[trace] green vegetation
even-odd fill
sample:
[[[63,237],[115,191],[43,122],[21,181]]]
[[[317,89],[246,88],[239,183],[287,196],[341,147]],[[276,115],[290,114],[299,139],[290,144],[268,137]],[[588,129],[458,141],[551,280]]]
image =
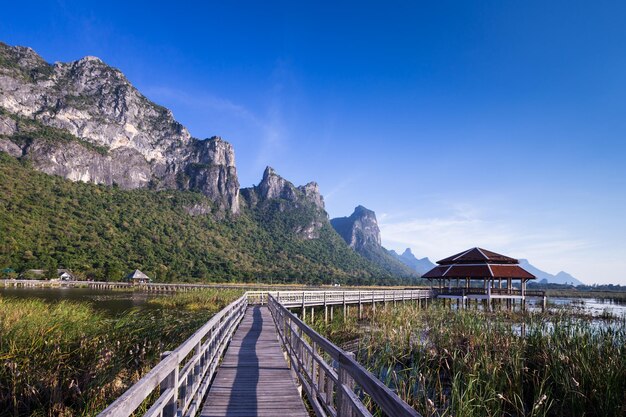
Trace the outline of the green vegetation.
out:
[[[618,301],[626,301],[626,286],[622,286],[617,284],[605,284],[583,285],[574,286],[566,284],[546,283],[537,283],[533,282],[528,284],[528,289],[534,289],[545,290],[547,295],[551,297],[589,298],[610,299]]]
[[[422,310],[412,304],[375,312],[374,317],[360,323],[352,316],[345,324],[337,314],[334,322],[326,325],[318,320],[314,325],[318,330],[340,345],[357,339],[356,358],[424,416],[622,416],[626,406],[626,318],[607,317],[607,321],[599,323],[573,316],[566,312],[555,314],[497,312],[491,313],[474,310],[451,311],[436,305]]]
[[[163,351],[175,348],[218,311],[241,295],[241,290],[204,290],[190,294],[186,293],[154,299],[150,308],[125,312],[116,317],[109,317],[93,309],[89,304],[63,302],[50,304],[37,300],[19,300],[0,297],[0,416],[21,415],[52,415],[57,416],[94,415],[122,393],[146,371],[157,363]]]
[[[196,205],[211,207],[210,200],[198,193],[176,191],[130,190],[73,182],[38,172],[29,166],[27,161],[19,161],[0,152],[0,269],[11,268],[19,272],[31,269],[44,269],[54,264],[94,280],[120,280],[128,271],[138,268],[160,282],[227,281],[290,283],[305,283],[396,284],[401,282],[391,277],[389,273],[353,252],[327,223],[322,228],[319,239],[307,240],[299,238],[293,231],[297,226],[310,224],[319,215],[311,208],[280,211],[280,199],[255,210],[244,209],[242,215],[218,220],[210,215],[191,216],[186,210]]]

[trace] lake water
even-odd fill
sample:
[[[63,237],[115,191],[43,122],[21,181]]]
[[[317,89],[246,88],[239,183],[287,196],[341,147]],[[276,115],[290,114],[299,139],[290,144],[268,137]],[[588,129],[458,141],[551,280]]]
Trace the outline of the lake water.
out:
[[[580,298],[558,297],[549,297],[548,300],[549,304],[548,309],[555,310],[561,308],[565,308],[583,313],[590,313],[595,316],[599,316],[606,312],[618,317],[622,316],[626,316],[626,300],[619,300],[603,298]],[[540,309],[540,303],[538,307]]]
[[[120,291],[102,290],[86,288],[0,288],[0,296],[18,298],[37,298],[51,302],[65,301],[88,302],[95,308],[109,314],[115,315],[133,308],[148,308],[147,301],[151,298],[159,296],[168,296],[161,294],[148,293],[137,291]]]
[[[147,301],[153,297],[162,297],[168,295],[135,291],[103,290],[84,288],[0,288],[0,296],[20,298],[38,298],[52,302],[63,300],[81,302],[89,302],[95,308],[110,314],[116,314],[134,308],[148,308]],[[601,315],[605,311],[617,316],[626,315],[626,300],[590,298],[553,297],[548,299],[550,304],[548,308],[552,309],[564,307],[582,312],[587,312],[597,316]],[[529,299],[529,308],[541,308],[541,304],[535,304],[537,300]]]

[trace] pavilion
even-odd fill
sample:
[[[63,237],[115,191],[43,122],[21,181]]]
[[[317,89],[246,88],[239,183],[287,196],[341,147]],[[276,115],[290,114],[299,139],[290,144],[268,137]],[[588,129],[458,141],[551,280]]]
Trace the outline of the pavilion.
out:
[[[493,300],[507,300],[507,304],[511,306],[511,301],[519,300],[525,306],[526,296],[534,296],[543,297],[544,307],[546,299],[544,291],[537,291],[527,292],[526,287],[527,281],[537,278],[519,266],[518,260],[481,248],[475,247],[436,262],[439,264],[422,276],[437,284],[435,288],[438,294],[438,298],[455,299],[465,307],[470,299],[486,301],[491,309]]]
[[[136,285],[149,283],[151,280],[146,274],[141,271],[137,269],[126,276],[125,280],[132,283]]]

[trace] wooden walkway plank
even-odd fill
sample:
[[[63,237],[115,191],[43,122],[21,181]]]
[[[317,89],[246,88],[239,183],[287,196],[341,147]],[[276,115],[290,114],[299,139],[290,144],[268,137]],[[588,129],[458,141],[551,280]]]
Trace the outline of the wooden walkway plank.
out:
[[[256,416],[305,417],[309,416],[286,361],[278,339],[274,323],[267,307],[251,306],[247,311],[228,348],[207,396],[200,417],[251,417]]]

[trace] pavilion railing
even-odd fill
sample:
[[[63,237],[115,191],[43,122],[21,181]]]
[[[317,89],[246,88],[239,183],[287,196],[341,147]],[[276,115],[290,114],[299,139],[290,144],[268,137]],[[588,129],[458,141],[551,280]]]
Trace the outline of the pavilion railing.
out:
[[[288,355],[290,363],[298,378],[317,416],[348,417],[372,417],[371,413],[363,403],[362,399],[366,393],[386,415],[401,417],[417,417],[421,416],[391,390],[355,360],[353,354],[344,351],[313,330],[287,309],[274,295],[270,294],[268,298],[268,306],[276,325],[280,340]]]
[[[469,288],[445,288],[436,290],[439,294],[463,296],[470,295],[485,295],[489,294],[494,295],[509,295],[521,297],[523,292],[519,289],[493,288],[488,289],[482,288],[471,287]],[[541,297],[545,296],[545,291],[535,290],[524,290],[524,296],[529,297]]]

